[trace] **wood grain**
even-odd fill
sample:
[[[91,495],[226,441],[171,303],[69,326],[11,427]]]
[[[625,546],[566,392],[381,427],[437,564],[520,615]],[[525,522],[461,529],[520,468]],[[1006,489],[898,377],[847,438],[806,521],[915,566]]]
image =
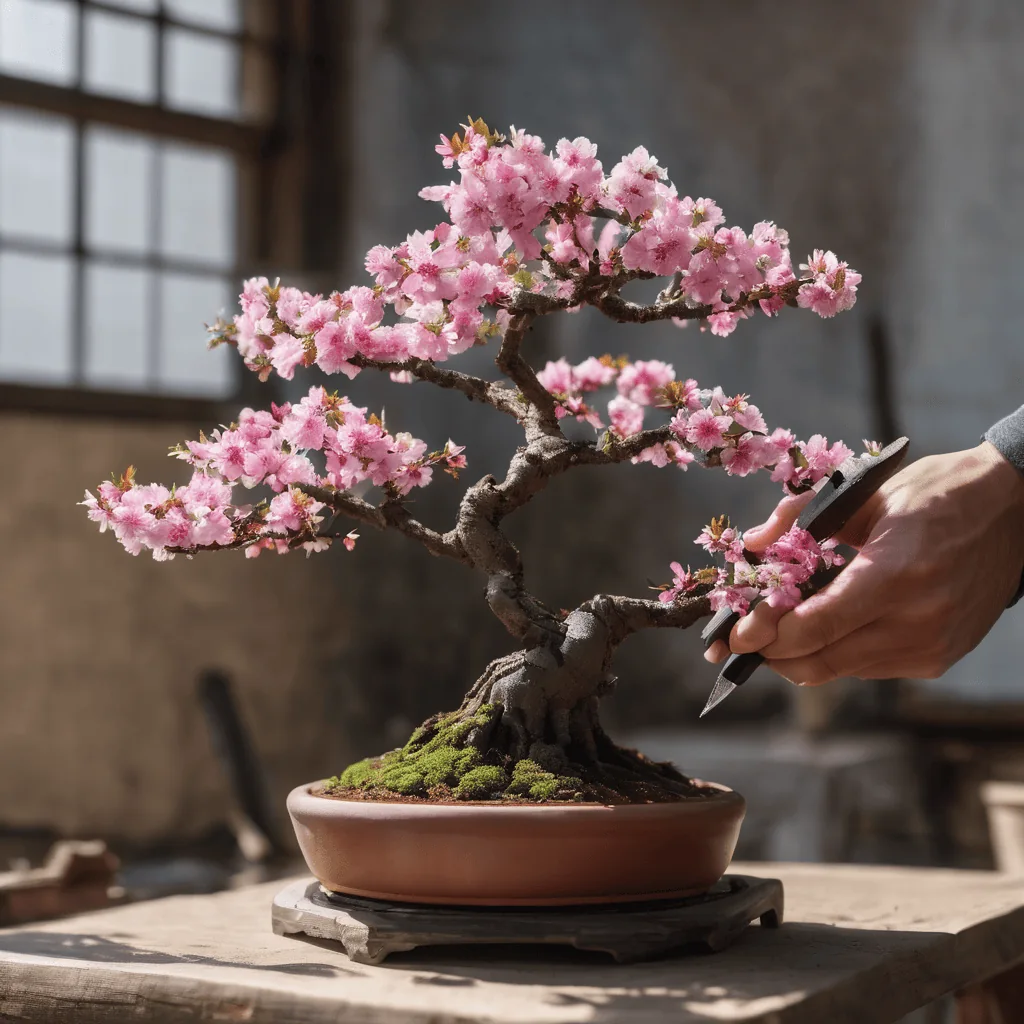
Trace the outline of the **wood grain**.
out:
[[[281,882],[207,896],[181,897],[121,907],[44,924],[0,930],[0,1020],[91,1023],[103,1021],[166,1022],[206,1020],[314,1024],[331,1021],[390,1024],[461,1024],[472,1020],[514,1024],[636,1024],[734,1022],[749,1024],[884,1024],[957,989],[993,976],[1024,958],[1024,881],[994,873],[841,866],[760,864],[734,866],[734,870],[780,878],[786,889],[786,923],[777,931],[750,926],[731,947],[715,955],[675,955],[647,963],[616,965],[605,956],[552,947],[448,948],[396,953],[382,966],[356,964],[328,944],[272,934],[269,909]]]

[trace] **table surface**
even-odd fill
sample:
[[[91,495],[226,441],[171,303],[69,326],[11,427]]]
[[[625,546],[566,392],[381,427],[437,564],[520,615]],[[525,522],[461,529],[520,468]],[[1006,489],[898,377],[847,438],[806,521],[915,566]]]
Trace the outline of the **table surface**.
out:
[[[992,873],[859,866],[756,863],[734,865],[733,871],[782,879],[787,893],[786,924],[776,932],[754,925],[730,948],[718,954],[682,955],[649,963],[619,966],[604,957],[556,948],[437,948],[393,955],[382,967],[354,965],[328,944],[270,933],[270,900],[285,880],[212,895],[175,897],[0,931],[0,1020],[63,1022],[208,1020],[282,1024],[339,1021],[367,1024],[450,1024],[461,1022],[653,1024],[657,1022],[759,1022],[769,1024],[869,1024],[893,1021],[947,992],[994,974],[1024,957],[1024,879]]]

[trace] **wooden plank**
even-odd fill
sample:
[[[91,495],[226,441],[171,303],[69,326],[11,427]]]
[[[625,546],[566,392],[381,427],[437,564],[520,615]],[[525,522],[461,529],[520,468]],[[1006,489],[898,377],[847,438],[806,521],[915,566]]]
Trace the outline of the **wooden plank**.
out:
[[[332,946],[272,934],[269,908],[283,881],[210,896],[180,897],[117,908],[40,925],[0,930],[0,1020],[69,1022],[223,1020],[301,1024],[337,1021],[406,1024],[482,1021],[541,1024],[741,1021],[751,1024],[884,1024],[965,985],[985,979],[1024,959],[1024,880],[991,873],[843,866],[750,864],[733,866],[734,871],[783,879],[788,923],[773,931],[753,925],[729,948],[715,955],[675,956],[649,963],[616,965],[605,956],[553,949],[448,948],[396,954],[383,966],[354,964]]]

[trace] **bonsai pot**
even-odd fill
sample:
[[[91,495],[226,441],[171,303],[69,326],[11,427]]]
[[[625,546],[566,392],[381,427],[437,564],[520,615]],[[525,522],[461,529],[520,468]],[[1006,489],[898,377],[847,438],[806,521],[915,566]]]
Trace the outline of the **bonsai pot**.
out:
[[[289,794],[287,805],[302,853],[312,873],[328,891],[391,901],[460,905],[563,905],[668,899],[704,893],[725,873],[731,859],[746,808],[740,794],[714,783],[702,783],[707,795],[674,801],[639,804],[373,802],[314,795],[314,784],[300,786]]]

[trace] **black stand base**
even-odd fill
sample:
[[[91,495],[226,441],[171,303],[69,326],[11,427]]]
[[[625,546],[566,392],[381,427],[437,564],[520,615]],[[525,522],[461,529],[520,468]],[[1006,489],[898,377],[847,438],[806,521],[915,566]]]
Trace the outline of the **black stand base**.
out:
[[[783,918],[783,888],[779,880],[728,874],[706,894],[682,899],[629,903],[537,908],[450,907],[386,902],[326,892],[316,881],[295,881],[275,897],[271,919],[275,934],[299,934],[336,941],[353,962],[379,965],[389,954],[422,946],[464,944],[558,944],[607,953],[620,963],[647,960],[684,947],[713,952],[726,948],[755,918],[765,927],[778,928]]]

